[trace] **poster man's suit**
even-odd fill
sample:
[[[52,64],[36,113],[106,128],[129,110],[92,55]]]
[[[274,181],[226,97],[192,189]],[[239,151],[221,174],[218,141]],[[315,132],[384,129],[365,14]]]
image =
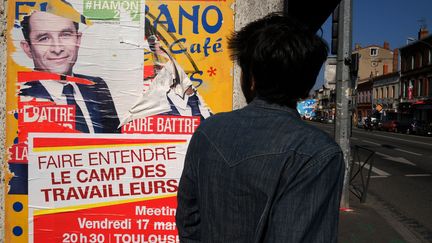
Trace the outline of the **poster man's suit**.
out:
[[[119,121],[115,107],[108,87],[104,80],[102,78],[82,75],[78,74],[74,74],[75,77],[86,79],[92,81],[93,85],[76,84],[83,98],[91,120],[95,133],[115,133],[119,132],[118,125],[119,127]],[[26,87],[20,90],[20,96],[28,96],[37,98],[41,98],[54,101],[47,89],[39,81],[25,82]]]

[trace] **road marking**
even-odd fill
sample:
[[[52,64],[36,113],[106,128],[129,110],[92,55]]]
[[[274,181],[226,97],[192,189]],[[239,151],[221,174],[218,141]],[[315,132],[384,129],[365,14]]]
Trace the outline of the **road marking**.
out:
[[[416,164],[402,157],[393,157],[389,155],[378,152],[376,152],[376,154],[381,156],[385,158],[384,159],[393,161],[409,165],[414,166],[416,166]]]
[[[350,138],[353,140],[360,140],[358,138],[352,137]]]
[[[408,174],[404,176],[408,177],[428,177],[432,175],[430,174]]]
[[[373,136],[387,138],[412,143],[424,145],[431,146],[432,148],[432,142],[423,142],[411,140],[404,139],[388,136],[378,134],[361,130],[362,129],[353,129],[353,132],[364,134],[369,134]],[[324,124],[316,123],[317,128],[318,126],[322,128],[324,130],[325,130],[330,126],[325,126]],[[357,138],[351,137],[351,139],[355,140],[359,140]],[[422,137],[422,139],[426,139],[426,137]],[[394,135],[398,135],[400,134],[396,134]],[[330,133],[329,131],[328,133]]]
[[[370,178],[387,178],[390,176],[373,175],[371,175]]]
[[[374,172],[374,173],[379,175],[380,176],[388,176],[392,175],[384,171],[372,166],[372,172]],[[365,166],[364,164],[364,167],[367,171],[370,167],[370,164],[366,164]],[[360,165],[364,163],[365,162],[356,162],[356,164]]]
[[[380,144],[366,140],[362,140],[362,142],[373,144],[379,146],[381,146],[381,144]]]
[[[407,153],[419,156],[422,156],[422,154],[417,153],[405,150],[397,148],[395,148],[395,150]]]
[[[421,144],[423,145],[432,146],[432,143],[428,143],[416,141],[403,139],[387,136],[377,134],[368,132],[367,134],[373,135],[374,136],[387,138],[397,140],[403,141],[411,143]],[[366,134],[366,132],[356,131],[355,132]]]

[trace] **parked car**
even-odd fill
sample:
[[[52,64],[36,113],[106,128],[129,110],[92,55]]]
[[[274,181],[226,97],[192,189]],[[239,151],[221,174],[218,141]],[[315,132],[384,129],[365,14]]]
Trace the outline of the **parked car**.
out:
[[[394,132],[409,133],[409,132],[411,125],[409,121],[402,121],[392,120],[382,121],[382,125],[380,125],[382,130],[387,131]]]
[[[408,129],[407,133],[410,133],[418,135],[422,135],[431,136],[432,134],[432,123],[430,123],[423,121],[419,121],[416,120],[412,121],[409,128]]]
[[[311,119],[311,121],[320,121],[320,117],[316,116],[313,116]]]
[[[323,122],[327,124],[333,124],[334,122],[335,121],[331,118],[324,118]]]
[[[325,119],[327,118],[323,117],[319,117],[318,120],[319,122],[324,123],[325,123]]]
[[[405,133],[409,133],[409,130],[411,126],[411,122],[409,121],[397,121],[397,124],[395,132]]]
[[[424,125],[420,127],[419,131],[418,129],[418,134],[421,135],[432,136],[432,122],[428,122],[430,123],[424,123]]]
[[[385,120],[387,121],[382,121],[380,127],[380,129],[386,131],[397,132],[397,128],[398,122],[395,120]]]
[[[418,132],[418,131],[423,124],[422,124],[423,122],[417,120],[413,120],[411,123],[409,128],[407,132],[409,134],[417,134]]]

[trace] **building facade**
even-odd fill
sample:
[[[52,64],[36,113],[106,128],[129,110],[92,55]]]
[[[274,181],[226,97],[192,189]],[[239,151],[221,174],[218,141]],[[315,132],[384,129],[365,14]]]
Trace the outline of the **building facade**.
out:
[[[366,78],[368,79],[362,80],[358,84],[357,88],[356,105],[357,103],[356,110],[356,118],[358,119],[362,119],[364,118],[372,115],[372,87],[373,83],[371,78]]]
[[[432,120],[432,35],[429,35],[426,29],[422,28],[419,32],[418,39],[408,44],[400,49],[401,57],[401,78],[400,100],[399,109],[403,114],[405,119],[413,119],[430,123]]]
[[[328,88],[324,85],[321,89],[315,90],[314,96],[318,101],[318,108],[316,114],[317,116],[328,120],[328,119],[333,120],[335,119],[336,111],[336,90],[333,88]]]
[[[398,68],[398,49],[391,50],[388,42],[384,42],[383,46],[373,45],[362,47],[358,44],[355,45],[355,49],[353,52],[353,56],[357,57],[358,69],[357,77],[355,83],[355,88],[353,100],[353,123],[357,124],[358,120],[363,119],[374,114],[376,105],[373,100],[373,83],[375,78],[392,73],[397,72]]]
[[[390,46],[388,42],[384,42],[384,44],[382,47],[378,45],[371,45],[366,47],[362,47],[358,44],[355,45],[355,49],[352,54],[358,54],[358,69],[357,80],[356,84],[359,84],[368,80],[368,78],[378,76],[396,71],[398,68],[394,64],[394,51],[390,50]],[[396,61],[397,63],[397,56]]]
[[[400,90],[399,86],[400,80],[400,72],[393,72],[372,78],[372,108],[379,113],[380,113],[381,119],[386,119],[383,117],[388,117],[388,119],[396,119],[398,110],[399,102],[399,96]]]

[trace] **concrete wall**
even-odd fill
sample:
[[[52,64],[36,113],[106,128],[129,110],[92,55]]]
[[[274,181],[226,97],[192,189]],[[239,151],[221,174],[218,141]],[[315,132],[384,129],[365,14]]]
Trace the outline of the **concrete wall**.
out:
[[[1,166],[0,173],[0,233],[0,242],[3,242],[4,236],[4,218],[5,214],[4,201],[4,195],[5,191],[4,178],[5,178],[4,171],[6,158],[5,141],[5,130],[6,108],[6,18],[7,0],[0,0],[0,162]]]
[[[267,1],[255,0],[250,0],[246,1],[242,0],[237,0],[235,8],[235,30],[239,30],[248,23],[265,16],[266,15],[271,12],[279,11],[283,11],[283,0],[271,0]],[[238,65],[235,65],[234,72],[234,81],[233,104],[233,109],[238,109],[246,105],[246,102],[241,90],[240,83],[240,69]]]

